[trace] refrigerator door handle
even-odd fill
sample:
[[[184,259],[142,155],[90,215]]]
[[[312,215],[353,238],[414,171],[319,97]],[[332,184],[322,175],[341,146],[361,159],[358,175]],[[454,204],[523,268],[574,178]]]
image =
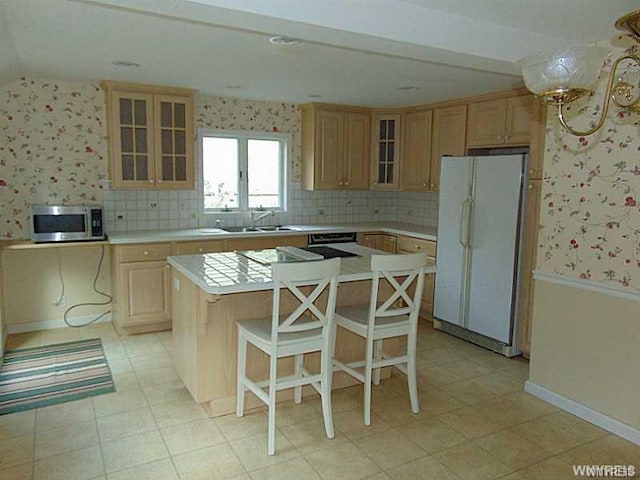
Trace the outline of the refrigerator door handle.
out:
[[[460,209],[459,237],[459,243],[465,248],[470,248],[469,235],[469,219],[471,199],[467,197],[462,203]]]
[[[473,199],[469,198],[467,205],[467,211],[465,217],[465,239],[466,247],[470,249],[472,248],[472,244],[471,237],[472,239],[471,224],[471,217],[473,206]]]
[[[469,199],[467,197],[460,205],[460,211],[459,232],[458,238],[459,242],[463,248],[466,248],[466,245],[465,240],[463,235],[465,222],[465,208],[467,203]]]

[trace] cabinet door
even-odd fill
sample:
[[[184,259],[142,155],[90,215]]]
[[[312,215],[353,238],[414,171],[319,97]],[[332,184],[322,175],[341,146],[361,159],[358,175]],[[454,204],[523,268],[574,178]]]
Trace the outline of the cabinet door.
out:
[[[394,190],[398,189],[398,167],[401,156],[399,141],[400,137],[400,129],[401,115],[374,115],[374,122],[373,148],[372,163],[372,188]]]
[[[441,156],[464,156],[466,152],[465,142],[466,138],[467,114],[467,105],[459,105],[435,110],[433,114],[433,128],[430,179],[430,191],[439,191],[440,170]]]
[[[531,138],[531,133],[533,124],[534,102],[534,97],[531,95],[523,95],[514,97],[507,98],[506,113],[506,121],[505,144],[514,145],[529,145]]]
[[[147,262],[136,262],[120,264],[120,275],[122,282],[122,292],[125,297],[119,302],[121,310],[121,327],[129,327],[141,325],[165,322],[170,321],[170,271],[165,261],[151,261]]]
[[[343,134],[343,114],[339,112],[329,111],[317,111],[315,119],[315,135],[316,139],[314,156],[315,160],[315,189],[338,189],[342,180]]]
[[[541,179],[529,180],[527,193],[525,215],[524,241],[521,270],[519,305],[519,316],[517,337],[516,342],[518,349],[522,351],[524,356],[528,358],[530,350],[531,331],[532,327],[533,293],[534,286],[533,273],[536,263],[541,192]]]
[[[479,102],[470,104],[468,110],[467,147],[503,145],[505,141],[505,128],[507,105],[506,99]]]
[[[153,107],[153,96],[149,94],[113,91],[111,99],[110,139],[109,143],[111,162],[112,186],[118,188],[153,188],[155,175],[152,111]]]
[[[175,248],[176,255],[193,255],[220,252],[225,251],[223,240],[211,240],[209,241],[183,242],[176,243]]]
[[[381,249],[385,252],[391,253],[392,254],[396,254],[397,250],[397,240],[396,236],[384,234],[382,237],[382,247]]]
[[[348,189],[368,189],[369,185],[370,157],[370,140],[371,124],[369,115],[360,113],[344,113],[344,139],[342,187]]]
[[[403,191],[425,191],[429,190],[430,184],[432,117],[432,110],[416,112],[405,114],[403,127],[402,172],[400,182],[400,189]]]
[[[360,234],[358,240],[359,244],[365,247],[374,249],[378,250],[382,250],[382,234]]]
[[[155,129],[158,134],[156,140],[156,158],[157,186],[164,189],[171,188],[189,189],[194,187],[193,174],[193,150],[192,99],[180,96],[154,95],[155,107]]]

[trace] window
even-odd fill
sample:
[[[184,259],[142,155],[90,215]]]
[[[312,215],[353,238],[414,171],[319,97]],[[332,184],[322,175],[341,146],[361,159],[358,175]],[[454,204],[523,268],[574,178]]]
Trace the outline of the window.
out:
[[[285,210],[285,200],[286,180],[285,175],[288,144],[288,136],[283,134],[261,133],[249,131],[245,132],[235,132],[211,130],[200,130],[198,135],[200,148],[202,179],[202,195],[204,212],[241,211],[256,209]]]

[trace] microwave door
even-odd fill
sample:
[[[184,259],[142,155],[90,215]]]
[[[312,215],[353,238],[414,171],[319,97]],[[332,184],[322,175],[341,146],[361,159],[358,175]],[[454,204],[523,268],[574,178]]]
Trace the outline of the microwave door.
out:
[[[79,209],[76,211],[70,211],[58,212],[54,211],[48,212],[43,211],[33,214],[33,240],[39,242],[84,240],[87,239],[88,215],[85,209]]]

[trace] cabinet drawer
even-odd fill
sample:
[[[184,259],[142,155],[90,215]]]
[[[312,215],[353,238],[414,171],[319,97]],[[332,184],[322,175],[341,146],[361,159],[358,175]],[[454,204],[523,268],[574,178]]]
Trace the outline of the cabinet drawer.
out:
[[[224,240],[210,240],[212,241],[196,242],[184,242],[176,243],[174,251],[176,255],[194,255],[208,253],[222,252],[225,250],[224,245]]]
[[[397,240],[397,249],[399,253],[427,253],[428,256],[432,257],[436,257],[436,243],[431,241],[409,237],[399,236]]]
[[[171,244],[167,243],[160,243],[156,244],[142,244],[122,246],[117,247],[119,262],[149,261],[154,260],[163,260],[171,255]]]

